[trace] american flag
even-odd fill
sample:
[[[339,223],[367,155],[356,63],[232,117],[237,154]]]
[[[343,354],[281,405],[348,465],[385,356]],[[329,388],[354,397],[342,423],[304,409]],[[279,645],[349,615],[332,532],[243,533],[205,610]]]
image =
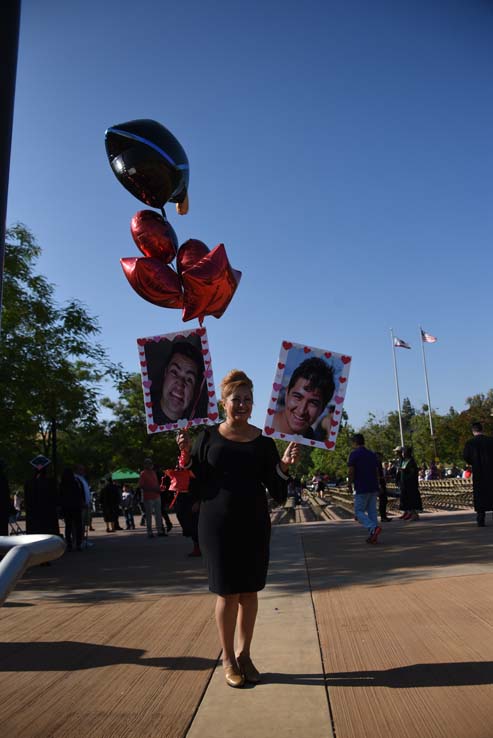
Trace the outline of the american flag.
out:
[[[407,349],[411,349],[411,346],[405,341],[399,338],[395,337],[394,340],[394,345],[395,347],[399,347]]]
[[[421,333],[422,341],[425,342],[429,343],[433,343],[437,342],[438,339],[432,335],[426,332],[421,329]]]

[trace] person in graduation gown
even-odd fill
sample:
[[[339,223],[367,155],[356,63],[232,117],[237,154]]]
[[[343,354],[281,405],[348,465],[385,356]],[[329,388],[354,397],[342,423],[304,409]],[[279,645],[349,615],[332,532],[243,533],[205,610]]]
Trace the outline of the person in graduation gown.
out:
[[[216,594],[216,621],[222,648],[222,659],[226,681],[229,686],[240,687],[247,681],[257,683],[261,676],[252,662],[250,652],[258,606],[258,592],[265,587],[269,558],[269,547],[271,527],[266,491],[279,503],[284,503],[287,495],[288,468],[299,458],[299,447],[295,442],[288,445],[281,459],[273,440],[262,435],[261,430],[249,423],[253,402],[253,383],[243,371],[233,370],[221,382],[221,395],[226,417],[225,422],[201,432],[190,453],[190,441],[187,433],[180,431],[176,439],[185,458],[190,454],[189,466],[195,475],[190,489],[200,496],[199,536],[201,548],[206,557],[210,590]],[[238,631],[237,649],[235,651],[235,635]]]
[[[493,438],[484,434],[482,423],[474,422],[471,427],[473,438],[466,442],[463,453],[463,458],[472,468],[474,506],[477,516],[477,524],[482,527],[485,525],[485,512],[493,510]]]
[[[419,520],[419,511],[422,511],[422,502],[419,488],[418,469],[416,462],[413,456],[413,450],[411,446],[405,446],[402,450],[402,457],[398,472],[398,482],[400,490],[400,508],[403,512],[401,518],[407,520]]]
[[[46,466],[40,469],[36,468],[33,477],[27,481],[24,486],[24,498],[26,517],[26,534],[41,534],[60,535],[58,516],[57,512],[58,498],[54,480],[47,476],[47,471]]]

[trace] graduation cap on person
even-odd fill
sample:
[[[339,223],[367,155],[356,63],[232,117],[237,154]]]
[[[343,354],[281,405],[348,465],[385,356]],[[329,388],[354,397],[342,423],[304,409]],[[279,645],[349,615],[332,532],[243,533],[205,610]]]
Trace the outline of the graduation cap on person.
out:
[[[34,468],[40,471],[46,467],[51,463],[50,459],[40,454],[33,458],[30,463]]]

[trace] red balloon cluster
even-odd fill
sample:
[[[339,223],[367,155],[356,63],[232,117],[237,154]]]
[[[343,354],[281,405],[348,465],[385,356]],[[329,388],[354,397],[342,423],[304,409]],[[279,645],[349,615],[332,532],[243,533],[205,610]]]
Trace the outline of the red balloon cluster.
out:
[[[131,222],[131,233],[137,246],[144,256],[120,259],[124,273],[133,289],[144,299],[160,307],[183,308],[182,319],[186,321],[210,315],[219,318],[224,313],[234,294],[241,278],[241,273],[231,267],[223,244],[219,244],[211,252],[203,242],[193,239],[188,240],[179,247],[176,235],[170,223],[154,211],[145,210],[137,212]],[[176,270],[169,266],[176,256]]]

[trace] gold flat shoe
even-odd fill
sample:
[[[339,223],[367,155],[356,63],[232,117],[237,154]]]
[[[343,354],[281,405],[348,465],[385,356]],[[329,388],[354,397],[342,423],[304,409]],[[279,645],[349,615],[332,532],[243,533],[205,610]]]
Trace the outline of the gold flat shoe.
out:
[[[224,674],[226,682],[229,686],[236,688],[242,687],[245,682],[245,678],[238,670],[235,666],[224,667]]]
[[[261,681],[261,676],[259,672],[254,665],[250,657],[248,656],[238,656],[237,660],[240,671],[246,681],[250,683],[257,684]]]

